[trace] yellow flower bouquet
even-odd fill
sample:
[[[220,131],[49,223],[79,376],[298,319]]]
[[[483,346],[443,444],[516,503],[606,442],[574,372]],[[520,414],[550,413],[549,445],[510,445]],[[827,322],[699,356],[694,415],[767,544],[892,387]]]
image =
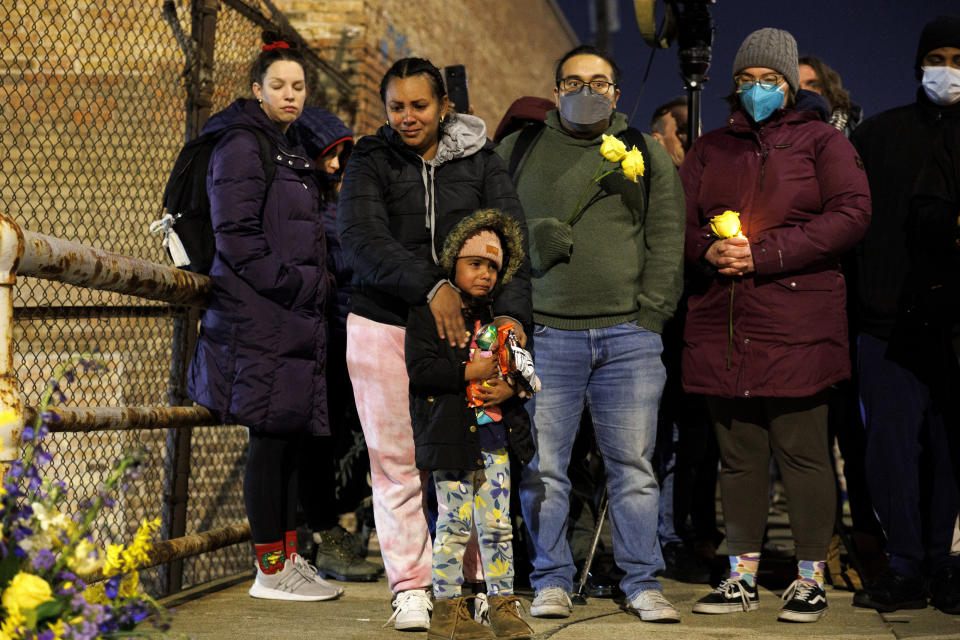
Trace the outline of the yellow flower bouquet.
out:
[[[131,636],[130,632],[151,614],[158,629],[168,626],[168,617],[160,605],[140,589],[137,569],[149,560],[150,538],[160,525],[159,519],[142,522],[130,546],[110,545],[103,553],[96,547],[90,530],[97,515],[114,504],[111,496],[138,473],[139,455],[126,455],[118,461],[94,498],[73,518],[59,509],[66,496],[65,483],[42,477],[41,469],[53,460],[43,445],[51,424],[60,418],[49,409],[54,398],[65,400],[60,384],[73,381],[78,366],[88,370],[100,368],[101,363],[81,355],[58,367],[43,392],[35,424],[24,427],[20,437],[25,445],[23,455],[11,462],[0,487],[0,640],[75,640]],[[0,413],[0,421],[13,422],[18,417],[11,411]]]
[[[582,192],[573,211],[564,222],[571,226],[582,213],[585,199],[593,186],[609,175],[621,171],[625,177],[635,183],[645,174],[645,165],[643,155],[634,145],[629,151],[624,142],[615,136],[603,134],[600,153],[603,158],[593,176]],[[607,162],[618,163],[614,168],[603,170]]]

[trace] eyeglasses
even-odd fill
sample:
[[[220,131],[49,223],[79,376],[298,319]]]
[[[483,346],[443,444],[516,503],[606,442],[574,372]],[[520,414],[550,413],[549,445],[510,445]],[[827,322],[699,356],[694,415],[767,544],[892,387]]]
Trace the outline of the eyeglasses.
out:
[[[562,90],[570,93],[579,91],[585,84],[589,85],[591,91],[596,94],[606,94],[609,90],[611,86],[616,86],[611,82],[597,79],[587,82],[575,77],[568,77],[562,79],[559,84]]]
[[[755,84],[759,83],[761,89],[768,91],[776,91],[785,80],[784,76],[779,74],[768,74],[764,75],[758,80],[747,74],[739,74],[734,77],[735,84],[738,90],[747,90],[752,89]]]

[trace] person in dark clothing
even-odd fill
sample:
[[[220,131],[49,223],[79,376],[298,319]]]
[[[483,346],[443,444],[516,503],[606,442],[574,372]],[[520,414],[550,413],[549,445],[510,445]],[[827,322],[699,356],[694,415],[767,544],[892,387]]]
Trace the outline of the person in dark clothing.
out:
[[[829,103],[830,109],[827,119],[828,123],[849,138],[854,129],[863,121],[863,109],[851,100],[849,92],[843,88],[840,75],[832,68],[815,56],[800,56],[799,61],[799,85],[802,89],[814,92],[825,97]]]
[[[866,473],[873,504],[887,537],[888,569],[854,596],[854,605],[889,611],[928,606],[924,576],[933,576],[936,606],[956,612],[957,572],[960,561],[949,553],[960,501],[949,454],[948,433],[957,429],[947,412],[958,391],[951,383],[955,364],[950,357],[952,349],[930,353],[946,345],[952,328],[949,310],[956,300],[948,300],[951,288],[930,286],[951,275],[950,258],[941,248],[953,238],[956,208],[944,207],[942,187],[931,188],[917,201],[916,218],[907,217],[919,174],[938,146],[952,142],[945,139],[946,131],[960,124],[960,16],[941,16],[928,23],[921,32],[915,62],[916,78],[922,82],[914,103],[886,111],[865,121],[851,136],[866,166],[874,201],[872,224],[856,253],[859,348],[860,397],[867,437]],[[945,210],[950,216],[933,225],[937,238],[926,224],[942,217]],[[941,310],[948,313],[932,324],[924,325]],[[930,343],[937,330],[947,333]],[[945,383],[950,402],[943,403]],[[919,251],[910,252],[911,237]]]
[[[354,510],[362,499],[368,467],[352,391],[346,365],[346,327],[352,271],[345,262],[336,229],[337,199],[342,173],[353,147],[353,137],[348,127],[332,113],[319,107],[306,107],[294,125],[309,157],[314,159],[321,190],[321,211],[327,246],[327,265],[333,283],[328,300],[327,386],[331,436],[306,438],[302,446],[299,482],[299,495],[307,526],[300,530],[300,553],[312,560],[321,576],[346,581],[375,581],[382,573],[382,568],[365,560],[359,551],[360,542],[339,524],[339,514]]]
[[[662,356],[667,375],[658,415],[657,441],[654,453],[661,490],[658,532],[665,566],[663,576],[684,582],[707,583],[710,577],[709,569],[722,536],[717,529],[715,499],[718,458],[716,440],[710,427],[710,419],[702,396],[682,392],[680,362],[686,301],[685,295],[678,303],[677,311],[664,327],[663,338],[664,348]],[[688,109],[686,97],[682,96],[655,108],[650,123],[651,135],[664,147],[679,170],[688,149],[687,132]]]
[[[374,134],[361,139],[354,148],[340,194],[338,228],[345,255],[354,272],[351,311],[347,321],[347,362],[370,458],[376,528],[395,609],[391,619],[397,629],[428,629],[430,624],[431,544],[424,507],[426,473],[416,468],[408,401],[408,380],[404,358],[404,333],[410,307],[427,303],[440,335],[452,346],[466,346],[466,333],[461,310],[461,296],[439,264],[437,240],[443,238],[460,220],[478,209],[495,208],[519,221],[526,243],[526,227],[512,181],[486,138],[486,127],[480,118],[451,112],[439,70],[426,59],[407,58],[397,61],[384,76],[380,86],[388,123]],[[494,302],[495,323],[514,322],[522,341],[526,338],[522,325],[532,322],[529,260],[525,260],[519,271]]]
[[[731,576],[693,606],[694,612],[718,614],[756,610],[759,606],[756,576],[767,515],[770,456],[777,458],[788,496],[790,521],[798,556],[797,578],[787,590],[777,619],[795,622],[815,622],[827,612],[824,569],[834,520],[835,488],[827,439],[827,401],[831,385],[850,376],[844,285],[838,259],[864,235],[870,220],[867,180],[853,147],[841,134],[793,99],[799,88],[796,43],[791,33],[766,27],[748,35],[733,60],[734,108],[725,126],[696,140],[680,171],[687,197],[686,257],[691,279],[681,367],[684,391],[705,394],[721,454],[720,480]]]
[[[510,512],[511,480],[510,452],[523,465],[531,459],[534,449],[529,417],[523,406],[518,380],[503,376],[504,349],[510,348],[493,335],[491,306],[501,285],[509,282],[523,262],[522,235],[517,221],[496,210],[480,210],[460,222],[447,236],[439,260],[463,296],[462,314],[472,336],[469,347],[453,347],[439,337],[433,317],[426,304],[411,308],[405,339],[405,354],[410,382],[410,403],[418,468],[432,472],[439,508],[432,563],[434,606],[430,638],[529,638],[534,632],[521,618],[522,606],[513,589],[514,566]],[[472,618],[462,595],[464,553],[473,527],[477,529],[487,584],[489,628]]]
[[[254,100],[240,99],[209,119],[203,134],[235,125],[258,128],[271,143],[277,171],[268,191],[256,135],[239,127],[225,133],[212,152],[207,181],[216,251],[210,272],[211,291],[188,376],[188,396],[227,422],[248,426],[250,441],[242,491],[256,555],[257,577],[249,592],[252,597],[288,600],[324,600],[337,597],[343,590],[321,579],[314,568],[296,553],[297,459],[304,436],[329,434],[324,370],[327,338],[326,308],[329,285],[319,195],[313,176],[314,166],[289,126],[301,114],[306,94],[303,58],[297,50],[265,33],[266,43],[250,71]]]

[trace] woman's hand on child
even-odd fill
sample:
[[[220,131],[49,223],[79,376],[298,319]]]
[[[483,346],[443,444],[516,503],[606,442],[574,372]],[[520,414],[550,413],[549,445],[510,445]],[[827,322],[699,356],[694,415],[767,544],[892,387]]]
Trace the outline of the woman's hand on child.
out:
[[[451,347],[465,347],[467,343],[467,335],[461,308],[461,296],[451,285],[445,283],[437,290],[429,304],[430,310],[435,320],[439,337],[447,341]]]
[[[483,356],[477,354],[471,362],[466,365],[464,376],[467,381],[476,379],[485,380],[494,377],[500,373],[498,361],[495,355]]]
[[[515,390],[506,380],[499,378],[493,378],[480,385],[480,391],[479,395],[484,402],[483,407],[500,405],[515,394]]]

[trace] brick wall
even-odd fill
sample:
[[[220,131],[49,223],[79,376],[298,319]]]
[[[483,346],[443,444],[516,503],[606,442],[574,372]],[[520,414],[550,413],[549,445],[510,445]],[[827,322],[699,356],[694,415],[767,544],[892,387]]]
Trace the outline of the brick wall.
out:
[[[357,107],[355,130],[361,135],[373,132],[386,119],[378,91],[380,78],[395,60],[410,55],[428,58],[439,67],[452,64],[465,64],[467,71],[470,100],[476,115],[484,119],[491,135],[510,102],[523,95],[552,96],[554,63],[562,54],[577,44],[575,36],[552,0],[524,0],[519,2],[470,0],[423,0],[416,2],[393,0],[328,0],[322,3],[299,0],[276,0],[276,4],[302,36],[328,60],[341,68],[357,89],[354,97]]]

